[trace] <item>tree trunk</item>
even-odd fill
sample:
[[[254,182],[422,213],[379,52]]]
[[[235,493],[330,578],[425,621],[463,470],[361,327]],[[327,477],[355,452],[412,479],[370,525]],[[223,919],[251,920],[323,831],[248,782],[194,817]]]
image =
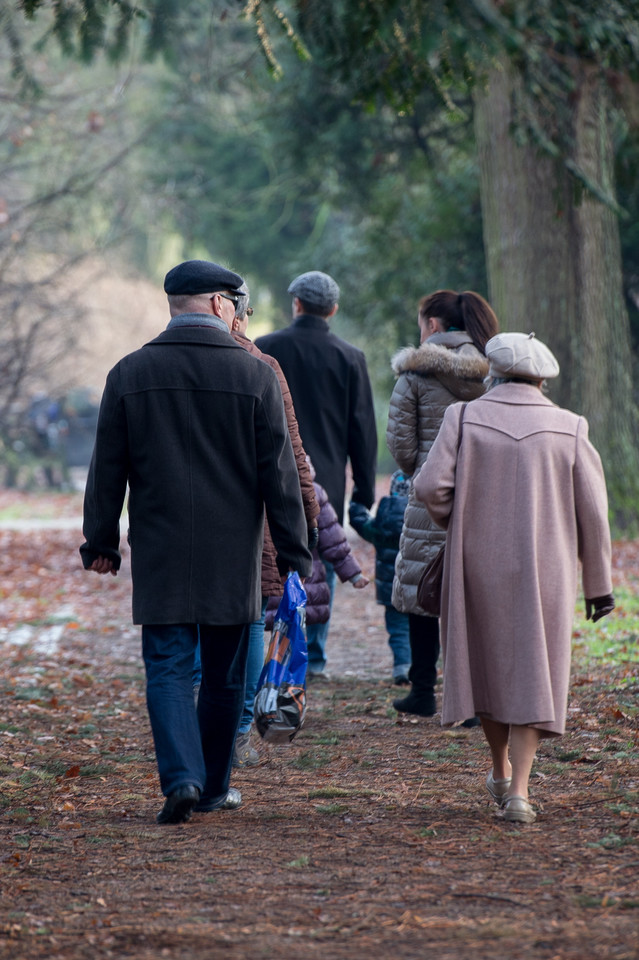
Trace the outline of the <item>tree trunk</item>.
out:
[[[515,101],[525,97],[519,80],[510,70],[504,69],[492,72],[488,87],[476,95],[475,124],[478,150],[483,221],[490,298],[504,330],[533,331],[555,352],[561,367],[559,379],[550,383],[550,398],[589,419],[591,439],[600,452],[606,472],[613,524],[617,532],[636,533],[639,508],[639,454],[635,442],[639,417],[632,396],[630,329],[623,296],[619,232],[615,213],[570,177],[564,166],[529,144],[519,145],[511,132]],[[590,179],[614,195],[612,150],[605,93],[594,71],[581,65],[572,118],[575,149],[573,160]]]

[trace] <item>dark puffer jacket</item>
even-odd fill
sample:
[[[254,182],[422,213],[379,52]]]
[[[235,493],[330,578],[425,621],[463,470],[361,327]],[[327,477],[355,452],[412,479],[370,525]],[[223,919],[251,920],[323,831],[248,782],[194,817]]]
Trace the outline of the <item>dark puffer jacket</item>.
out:
[[[352,526],[361,537],[375,546],[376,552],[375,581],[377,602],[387,606],[392,604],[392,589],[396,560],[404,519],[404,514],[408,501],[408,496],[384,496],[380,500],[374,517],[363,504],[352,501],[349,507],[349,519]]]
[[[330,591],[326,579],[326,572],[322,559],[332,564],[341,582],[353,580],[361,576],[361,568],[353,554],[345,532],[332,505],[324,488],[315,482],[314,485],[316,497],[320,507],[318,522],[319,538],[318,547],[312,551],[313,563],[312,575],[303,582],[307,596],[306,615],[306,624],[326,623],[330,616]],[[279,601],[278,597],[271,597],[267,606],[266,619],[266,629],[271,630]]]

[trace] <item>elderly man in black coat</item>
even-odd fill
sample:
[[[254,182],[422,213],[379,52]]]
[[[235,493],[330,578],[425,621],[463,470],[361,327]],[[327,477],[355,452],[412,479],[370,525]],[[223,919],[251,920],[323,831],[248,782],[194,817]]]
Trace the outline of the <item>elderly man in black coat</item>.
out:
[[[261,600],[260,570],[265,509],[282,577],[291,569],[310,576],[312,563],[297,470],[289,436],[279,384],[271,368],[238,345],[229,335],[243,278],[209,261],[187,261],[167,273],[165,284],[172,319],[164,333],[118,363],[107,376],[85,496],[82,556],[85,569],[116,575],[121,561],[119,522],[127,487],[133,588],[133,621],[142,625],[143,654],[147,677],[147,701],[165,804],[157,818],[161,824],[187,821],[193,812],[237,808],[241,802],[240,792],[229,787],[233,747],[243,705],[248,625],[259,616]],[[198,631],[201,640],[202,680],[197,711],[194,707],[191,676]]]

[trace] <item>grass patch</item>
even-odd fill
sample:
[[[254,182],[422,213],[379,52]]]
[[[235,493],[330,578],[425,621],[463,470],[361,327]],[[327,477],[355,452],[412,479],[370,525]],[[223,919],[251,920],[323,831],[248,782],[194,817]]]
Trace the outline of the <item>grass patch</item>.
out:
[[[7,814],[10,814],[11,818],[17,822],[28,823],[33,822],[33,817],[31,811],[24,807],[16,807],[14,810],[7,809]]]
[[[457,743],[453,742],[436,750],[432,750],[422,751],[421,756],[426,760],[436,761],[434,760],[449,759],[458,757],[462,752],[462,747]]]
[[[79,774],[80,777],[98,777],[107,776],[115,772],[115,768],[111,765],[98,764],[96,765],[89,765],[80,767]]]
[[[637,843],[637,839],[632,837],[622,837],[617,834],[612,833],[607,835],[597,842],[586,844],[592,848],[602,848],[607,850],[620,848]]]
[[[593,659],[609,665],[618,665],[630,663],[639,663],[639,596],[629,592],[626,588],[620,588],[615,591],[616,608],[611,615],[595,623],[585,620],[583,601],[578,604],[573,629],[573,655],[576,661],[584,664]]]
[[[319,805],[314,809],[319,813],[330,815],[339,815],[348,812],[348,808],[345,804],[333,803],[335,804]]]
[[[286,866],[297,868],[305,867],[309,865],[310,861],[310,857],[307,855],[303,855],[298,858],[287,863]]]
[[[339,787],[327,787],[309,791],[309,799],[329,799],[341,797],[348,797],[352,796],[353,792]]]
[[[583,752],[581,749],[571,749],[555,748],[554,755],[557,760],[561,762],[566,763],[574,761],[581,757]]]
[[[55,779],[55,775],[45,769],[31,769],[33,770],[24,771],[17,780],[23,787],[29,787],[38,782],[45,782]]]
[[[69,763],[61,760],[48,760],[43,763],[42,769],[48,774],[52,776],[63,776],[66,771],[69,767]]]
[[[293,766],[299,769],[317,769],[326,765],[331,762],[332,756],[327,750],[319,749],[320,750],[306,751],[300,754],[293,762]]]
[[[33,686],[19,689],[15,691],[14,696],[15,699],[21,701],[33,702],[42,701],[49,701],[52,695],[49,689]]]

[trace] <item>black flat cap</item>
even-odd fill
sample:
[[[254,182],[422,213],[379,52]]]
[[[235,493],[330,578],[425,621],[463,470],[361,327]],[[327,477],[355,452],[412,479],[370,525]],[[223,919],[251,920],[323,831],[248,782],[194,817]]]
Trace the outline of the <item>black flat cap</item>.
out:
[[[164,291],[170,295],[191,295],[226,290],[230,292],[237,292],[243,283],[243,278],[237,274],[217,264],[202,260],[189,260],[174,267],[167,273],[164,282]]]

